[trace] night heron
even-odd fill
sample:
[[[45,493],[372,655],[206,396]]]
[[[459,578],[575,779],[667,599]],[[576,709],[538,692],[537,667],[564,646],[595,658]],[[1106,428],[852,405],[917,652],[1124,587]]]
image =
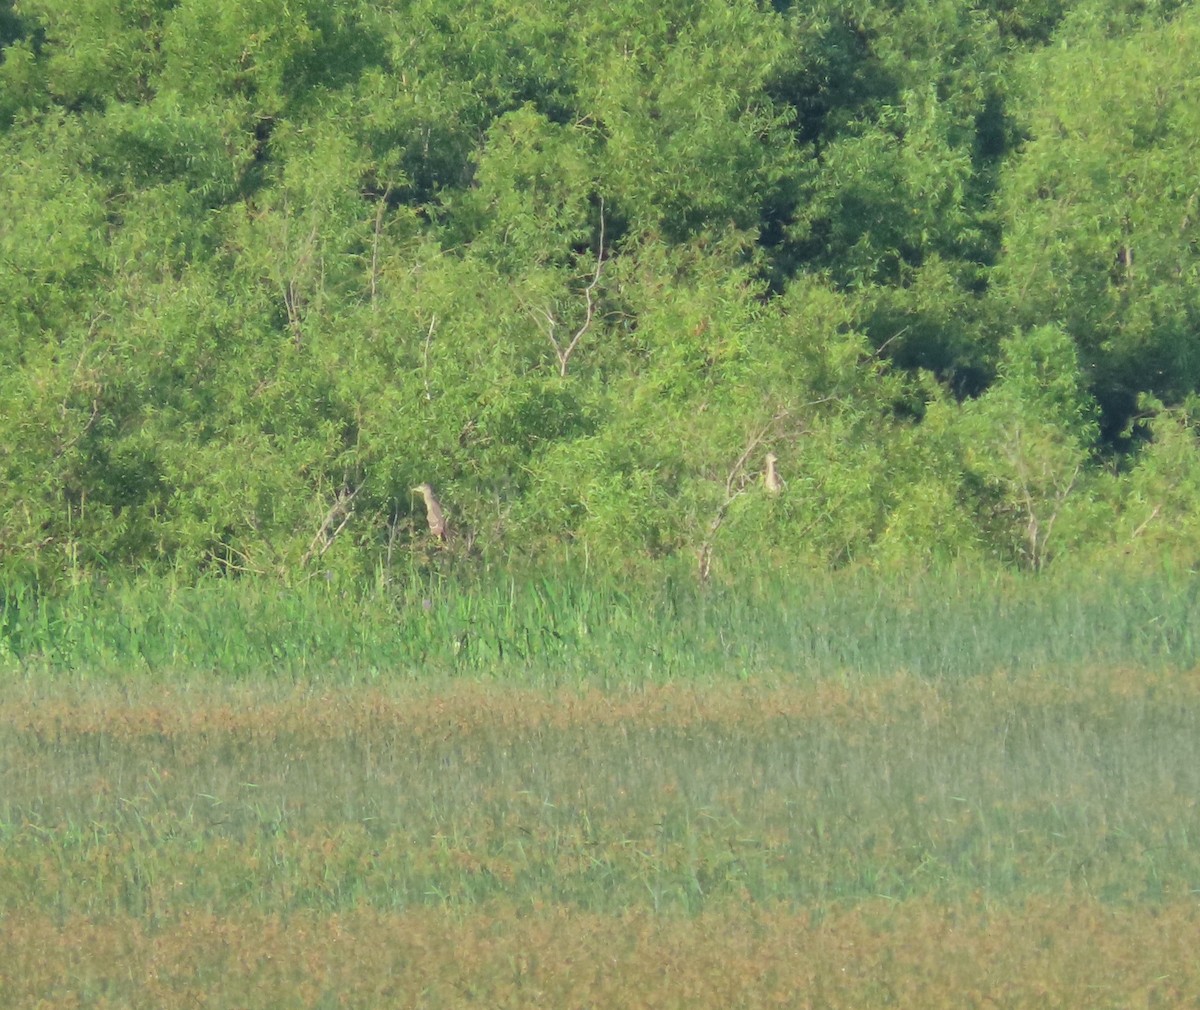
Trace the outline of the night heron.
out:
[[[448,534],[448,523],[440,503],[435,495],[432,485],[427,482],[413,488],[412,491],[421,493],[425,504],[428,524],[431,534],[439,540],[446,541]]]
[[[783,484],[776,467],[777,459],[776,453],[768,452],[765,458],[766,468],[763,477],[764,486],[767,492],[773,495],[777,494],[782,490]]]

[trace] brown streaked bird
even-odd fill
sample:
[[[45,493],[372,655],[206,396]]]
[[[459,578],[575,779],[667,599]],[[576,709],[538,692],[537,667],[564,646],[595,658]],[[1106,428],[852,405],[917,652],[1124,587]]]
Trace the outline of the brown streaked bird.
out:
[[[424,500],[426,509],[428,526],[432,535],[439,540],[446,541],[448,534],[448,523],[440,503],[435,494],[432,485],[427,482],[410,489],[415,492],[420,492]]]
[[[763,478],[766,491],[773,495],[777,495],[782,490],[783,484],[776,467],[778,457],[772,452],[767,452],[765,459],[766,467]]]

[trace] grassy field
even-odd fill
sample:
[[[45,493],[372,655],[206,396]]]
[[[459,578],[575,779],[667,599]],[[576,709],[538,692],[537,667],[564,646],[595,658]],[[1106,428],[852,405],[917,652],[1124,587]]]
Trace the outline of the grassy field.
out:
[[[1200,675],[1190,631],[1196,605],[1185,583],[1072,584],[879,586],[862,580],[815,591],[652,597],[544,584],[462,600],[451,594],[357,601],[358,639],[340,618],[336,586],[305,598],[211,588],[141,596],[82,594],[51,605],[9,604],[0,726],[0,1005],[7,1007],[877,1007],[1175,1007],[1200,1002],[1200,845]],[[273,639],[279,657],[229,669],[213,658],[236,642],[264,650]],[[393,643],[378,622],[392,614]]]
[[[995,671],[1074,670],[1095,665],[1188,669],[1200,664],[1200,580],[1183,570],[1146,575],[1069,573],[1054,578],[948,571],[896,579],[860,572],[793,580],[767,578],[703,587],[686,577],[647,587],[577,574],[509,578],[499,574],[464,581],[417,571],[387,584],[364,587],[319,578],[291,588],[271,582],[213,580],[192,586],[154,579],[127,584],[83,584],[66,594],[44,599],[25,588],[0,586],[0,668],[23,676],[140,682],[217,674],[223,679],[319,682],[338,685],[465,677],[541,686],[587,683],[608,688],[674,680],[797,679],[841,674],[886,675],[902,670],[933,678],[956,678]]]

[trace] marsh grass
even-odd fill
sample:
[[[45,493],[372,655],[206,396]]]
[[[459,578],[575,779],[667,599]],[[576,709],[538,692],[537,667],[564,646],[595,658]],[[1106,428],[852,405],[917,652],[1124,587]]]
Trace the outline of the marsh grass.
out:
[[[294,587],[259,581],[215,580],[185,585],[164,581],[80,585],[63,595],[43,596],[17,586],[0,592],[0,665],[29,675],[69,673],[84,679],[174,679],[190,673],[248,679],[343,683],[469,677],[548,686],[585,682],[611,687],[684,678],[792,678],[852,672],[866,677],[904,670],[932,677],[962,677],[999,670],[1072,669],[1095,665],[1188,669],[1200,662],[1200,582],[1188,572],[1035,577],[951,571],[901,580],[870,573],[842,573],[801,581],[765,578],[702,588],[687,578],[637,586],[569,571],[547,576],[474,575],[457,579],[414,571],[406,579],[365,588],[317,578]]]
[[[1197,679],[1109,673],[1070,686],[1005,675],[937,685],[906,675],[855,686],[819,684],[803,688],[653,688],[622,695],[463,686],[450,693],[369,692],[322,696],[306,692],[264,701],[245,691],[210,699],[172,695],[132,705],[118,697],[11,699],[3,708],[0,911],[174,920],[183,908],[229,915],[248,905],[264,915],[353,908],[476,907],[499,899],[612,913],[635,907],[690,915],[729,900],[813,908],[883,896],[898,900],[927,895],[952,903],[980,893],[1004,901],[1072,889],[1106,901],[1132,903],[1183,898],[1200,883],[1200,714]]]
[[[579,580],[451,584],[425,580],[355,595],[330,582],[287,591],[255,583],[81,588],[57,600],[5,595],[0,724],[0,999],[5,1007],[455,1006],[858,1007],[1183,1005],[1200,997],[1193,947],[1200,874],[1200,682],[1193,635],[1197,594],[1185,577],[984,581],[962,575],[905,585],[849,576],[810,585],[628,588]]]
[[[841,676],[802,684],[678,683],[623,689],[525,687],[468,681],[347,688],[238,682],[138,690],[119,683],[9,683],[0,697],[0,984],[5,1006],[214,1007],[437,1006],[862,1007],[1183,1005],[1200,994],[1193,948],[1200,877],[1200,676],[1111,669],[1062,678],[1042,671],[935,680],[909,673],[851,681]]]

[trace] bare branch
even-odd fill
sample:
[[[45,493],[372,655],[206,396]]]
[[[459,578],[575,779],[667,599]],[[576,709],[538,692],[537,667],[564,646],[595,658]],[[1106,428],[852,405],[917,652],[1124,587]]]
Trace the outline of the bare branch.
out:
[[[605,231],[604,208],[603,198],[600,198],[600,216],[599,220],[600,230],[595,271],[591,281],[584,290],[586,302],[586,313],[584,322],[567,346],[565,353],[559,353],[560,367],[560,375],[565,377],[567,373],[567,364],[570,357],[580,340],[590,327],[593,319],[595,306],[593,294],[600,279],[604,261],[604,249]]]
[[[1131,533],[1129,540],[1131,542],[1138,538],[1158,515],[1162,505],[1155,505],[1149,516]]]
[[[591,280],[582,292],[586,302],[584,322],[565,346],[561,345],[555,335],[557,324],[550,310],[543,310],[547,323],[547,333],[560,367],[560,376],[566,378],[570,357],[592,324],[596,307],[594,293],[600,279],[604,263],[605,237],[604,200],[600,197],[600,230],[595,269]]]
[[[725,486],[727,498],[731,500],[735,497],[733,488],[735,481],[740,479],[742,488],[745,484],[745,466],[748,460],[772,429],[790,415],[790,409],[783,407],[756,433],[751,437],[744,450],[732,467],[727,477]]]
[[[321,557],[328,551],[338,534],[344,529],[353,513],[352,502],[364,485],[360,484],[351,491],[344,485],[336,494],[334,503],[328,511],[301,560],[302,567],[315,557]]]
[[[426,399],[431,401],[432,397],[429,382],[429,357],[430,347],[433,336],[436,323],[436,314],[432,314],[429,328],[424,342],[423,357],[423,381]]]
[[[88,433],[98,420],[100,412],[99,401],[93,398],[91,414],[89,418],[80,430],[75,433],[72,437],[55,450],[54,454],[56,459],[60,458],[78,443]],[[63,410],[66,410],[65,400]]]
[[[293,342],[297,348],[304,342],[303,326],[309,300],[304,291],[304,281],[309,279],[310,269],[318,243],[318,227],[314,225],[295,257],[287,280],[279,282],[288,319],[288,323],[293,335]],[[318,256],[319,290],[324,289],[324,256]]]
[[[898,339],[906,333],[911,327],[905,326],[879,345],[872,353],[869,358],[881,358],[886,348],[894,341]]]
[[[370,280],[370,301],[373,310],[376,304],[378,273],[378,252],[383,219],[392,188],[390,182],[385,189],[377,208],[372,245]]]
[[[716,536],[727,516],[729,508],[736,499],[747,491],[750,485],[746,473],[746,463],[771,430],[790,415],[790,410],[784,406],[761,428],[751,436],[743,452],[734,463],[726,477],[725,486],[726,496],[715,512],[710,522],[706,536],[698,552],[698,574],[701,582],[706,582],[710,576],[712,559]]]
[[[1038,550],[1036,567],[1039,571],[1045,563],[1047,553],[1047,545],[1056,521],[1061,511],[1062,506],[1073,490],[1077,481],[1081,468],[1081,464],[1076,463],[1071,475],[1065,484],[1056,485],[1053,508],[1046,522]]]
[[[221,544],[223,556],[210,548],[207,553],[210,557],[225,570],[248,574],[264,575],[263,569],[256,568],[251,562],[247,553],[231,544]],[[234,560],[234,554],[240,558],[240,563]]]

